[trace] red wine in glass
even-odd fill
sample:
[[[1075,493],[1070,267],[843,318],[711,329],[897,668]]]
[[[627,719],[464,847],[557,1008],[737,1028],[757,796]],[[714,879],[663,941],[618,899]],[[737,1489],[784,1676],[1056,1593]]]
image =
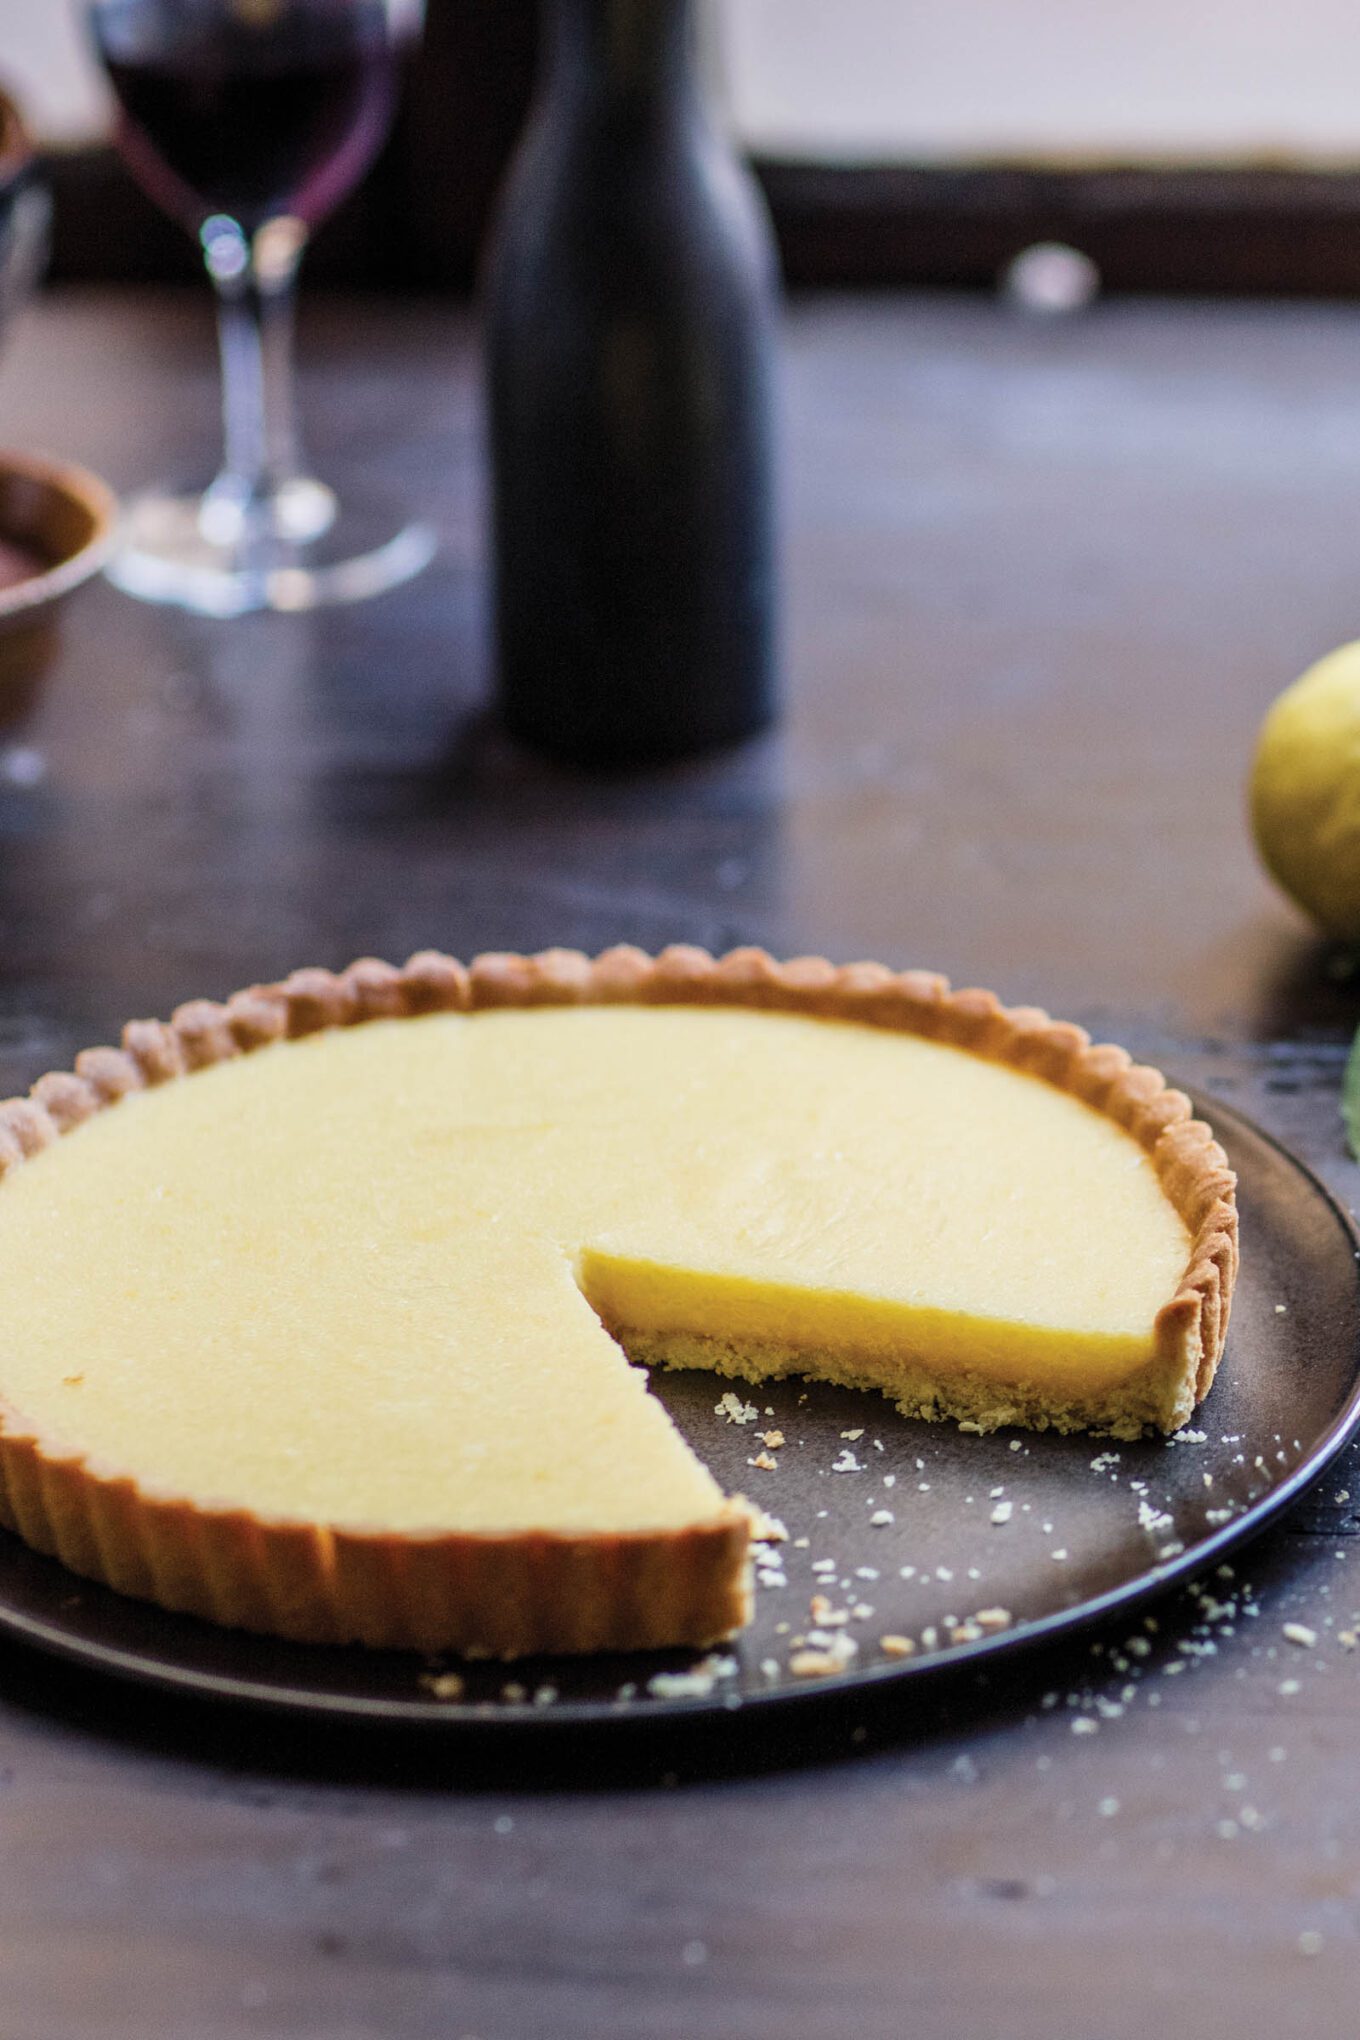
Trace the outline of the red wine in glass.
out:
[[[293,285],[309,229],[329,212],[366,171],[388,130],[402,57],[420,25],[423,0],[90,0],[91,29],[117,98],[119,150],[149,194],[197,236],[218,295],[223,374],[225,459],[207,490],[148,490],[123,507],[122,542],[106,571],[126,592],[220,616],[260,607],[296,609],[373,595],[419,571],[435,550],[433,529],[373,497],[343,499],[301,469],[293,417],[290,348]]]
[[[130,1],[96,16],[96,34],[120,108],[119,143],[126,160],[159,204],[195,229],[208,215],[226,214],[248,232],[281,213],[313,223],[326,215],[366,169],[387,131],[394,96],[397,53],[383,5],[336,6],[329,0],[284,10],[271,30],[210,10],[187,8],[182,19],[160,7],[151,10]]]

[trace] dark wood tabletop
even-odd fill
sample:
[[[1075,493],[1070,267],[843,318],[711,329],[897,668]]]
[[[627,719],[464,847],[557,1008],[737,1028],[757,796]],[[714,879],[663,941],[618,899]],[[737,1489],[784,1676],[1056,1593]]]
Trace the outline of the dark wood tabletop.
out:
[[[303,323],[310,446],[330,480],[381,479],[438,520],[439,562],[409,589],[351,611],[207,624],[86,589],[36,705],[0,732],[0,1086],[15,1090],[136,1014],[357,953],[682,940],[928,965],[1084,1022],[1260,1120],[1351,1202],[1360,1180],[1342,1145],[1336,1092],[1360,1000],[1253,863],[1242,780],[1266,702],[1313,657],[1360,631],[1360,311],[1118,303],[1065,323],[1029,322],[985,301],[820,297],[791,308],[785,357],[788,715],[781,735],[743,754],[634,778],[577,778],[516,755],[488,718],[474,336],[464,313],[444,303],[310,302]],[[0,2040],[875,2040],[1130,2040],[1168,2029],[1198,2040],[1351,2035],[1360,2023],[1360,1657],[1339,1639],[1360,1614],[1360,1460],[1352,1455],[1287,1522],[1239,1559],[1233,1590],[1257,1610],[1196,1640],[1201,1606],[1172,1597],[1136,1680],[1111,1663],[1127,1624],[922,1702],[827,1714],[789,1737],[642,1748],[595,1739],[539,1762],[469,1745],[314,1731],[158,1700],[0,1644]],[[57,294],[23,316],[0,361],[0,437],[81,458],[120,486],[211,464],[216,383],[207,306],[198,295]]]

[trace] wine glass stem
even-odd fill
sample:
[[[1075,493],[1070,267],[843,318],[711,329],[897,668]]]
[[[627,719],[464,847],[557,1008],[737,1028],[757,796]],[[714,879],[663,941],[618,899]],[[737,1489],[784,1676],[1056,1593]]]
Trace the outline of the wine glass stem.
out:
[[[217,292],[223,394],[224,466],[204,498],[202,519],[209,535],[219,543],[306,539],[318,535],[334,512],[327,491],[301,477],[295,416],[292,347],[296,275],[306,235],[300,223],[286,216],[268,223],[249,239],[233,221],[209,220],[202,233],[206,263]]]

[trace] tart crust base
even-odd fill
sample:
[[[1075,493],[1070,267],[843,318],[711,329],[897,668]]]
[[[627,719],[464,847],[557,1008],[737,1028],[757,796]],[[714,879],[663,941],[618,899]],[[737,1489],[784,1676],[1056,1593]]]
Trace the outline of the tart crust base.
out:
[[[1157,1314],[1149,1364],[1104,1397],[1056,1403],[1052,1393],[960,1374],[945,1382],[909,1365],[888,1391],[908,1415],[955,1418],[982,1430],[1009,1423],[1135,1436],[1146,1426],[1174,1431],[1207,1392],[1222,1353],[1237,1262],[1236,1183],[1220,1145],[1158,1072],[1035,1008],[1005,1008],[988,991],[953,991],[940,976],[807,957],[782,964],[751,948],[719,958],[679,945],[654,958],[623,946],[591,959],[575,951],[482,955],[469,968],[435,952],[419,952],[402,969],[364,958],[342,973],[302,969],[280,983],[179,1007],[170,1022],[130,1022],[119,1047],[85,1050],[72,1071],[43,1076],[27,1097],[0,1104],[0,1175],[131,1091],[165,1082],[277,1041],[333,1027],[435,1011],[579,1003],[743,1005],[847,1020],[915,1033],[1033,1073],[1112,1117],[1143,1146],[1192,1240],[1180,1287]],[[566,1537],[531,1530],[509,1535],[437,1532],[427,1536],[270,1518],[159,1492],[39,1432],[0,1402],[0,1523],[77,1572],[124,1593],[225,1624],[299,1640],[503,1657],[715,1643],[749,1620],[752,1510],[736,1498],[711,1519],[669,1532]],[[855,1385],[885,1385],[822,1356],[622,1334],[632,1356],[750,1379],[802,1371]]]
[[[1129,1441],[1151,1430],[1173,1432],[1186,1422],[1195,1407],[1184,1365],[1156,1361],[1099,1394],[1066,1394],[1051,1383],[1037,1384],[1020,1377],[1007,1382],[982,1373],[951,1368],[946,1377],[928,1363],[906,1356],[889,1367],[872,1353],[859,1358],[851,1351],[833,1355],[796,1347],[743,1341],[740,1345],[704,1335],[638,1332],[608,1327],[633,1360],[648,1367],[695,1368],[751,1383],[796,1376],[882,1393],[904,1416],[932,1421],[954,1421],[967,1430],[985,1434],[1007,1426],[1064,1433],[1086,1432]]]

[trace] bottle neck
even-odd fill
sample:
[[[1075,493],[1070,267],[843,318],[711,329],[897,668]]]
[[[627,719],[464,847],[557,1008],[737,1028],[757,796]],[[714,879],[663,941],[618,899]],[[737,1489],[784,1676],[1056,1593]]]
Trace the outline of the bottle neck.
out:
[[[694,89],[694,0],[542,0],[545,32],[544,81],[548,88],[574,90],[621,105],[645,106],[688,95]]]

